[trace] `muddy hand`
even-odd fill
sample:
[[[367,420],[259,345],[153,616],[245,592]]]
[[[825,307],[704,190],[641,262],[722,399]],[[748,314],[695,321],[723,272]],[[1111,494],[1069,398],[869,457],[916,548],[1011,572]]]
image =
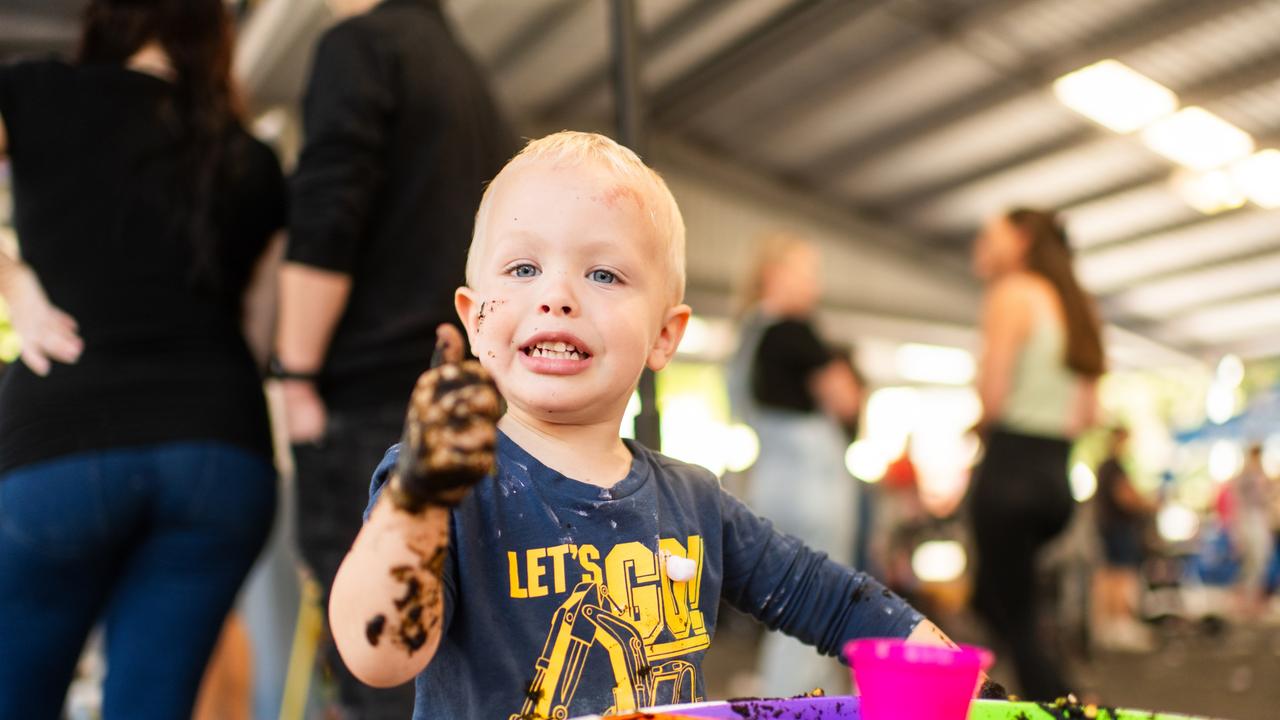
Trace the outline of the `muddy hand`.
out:
[[[454,325],[447,323],[441,323],[436,330],[436,342],[430,365],[432,369],[446,363],[461,363],[464,358],[464,342],[460,330]]]
[[[454,506],[462,500],[471,486],[493,471],[497,421],[500,415],[499,395],[488,375],[477,361],[448,361],[427,371],[419,378],[411,397],[397,466],[391,479],[390,496],[397,508],[416,513],[427,505]],[[461,355],[461,337],[455,336],[457,352],[454,357]],[[437,353],[447,357],[452,349],[437,347]]]

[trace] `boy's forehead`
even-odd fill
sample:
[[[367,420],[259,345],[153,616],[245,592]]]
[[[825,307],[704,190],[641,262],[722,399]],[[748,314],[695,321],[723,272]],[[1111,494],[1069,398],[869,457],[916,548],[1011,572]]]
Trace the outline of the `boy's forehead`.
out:
[[[486,234],[486,243],[520,239],[528,234],[557,236],[567,233],[573,236],[597,233],[647,240],[655,236],[642,190],[603,169],[536,161],[524,166],[508,167],[495,183]]]
[[[649,204],[645,194],[634,179],[623,177],[598,162],[587,160],[575,162],[558,161],[548,158],[520,158],[500,174],[495,184],[495,204],[535,200],[545,202],[548,194],[561,194],[564,201],[585,199],[609,209],[623,209],[624,203],[630,203],[635,209],[645,210]]]

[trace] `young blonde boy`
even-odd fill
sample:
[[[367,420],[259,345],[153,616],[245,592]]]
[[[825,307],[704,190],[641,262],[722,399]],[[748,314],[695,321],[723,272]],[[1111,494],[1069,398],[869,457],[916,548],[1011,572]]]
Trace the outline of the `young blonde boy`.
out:
[[[867,575],[836,565],[750,512],[704,469],[670,459],[618,436],[624,411],[644,367],[661,370],[675,353],[692,311],[684,303],[684,227],[677,205],[662,179],[628,150],[601,135],[561,132],[532,142],[495,177],[482,200],[467,266],[467,286],[457,289],[456,305],[474,352],[508,404],[498,424],[497,467],[454,507],[431,503],[417,513],[402,511],[381,491],[399,456],[394,447],[374,474],[367,522],[337,575],[330,601],[331,627],[343,658],[354,674],[371,685],[390,686],[416,677],[416,718],[559,718],[705,699],[700,662],[711,643],[721,599],[833,656],[852,637],[897,636],[933,643],[947,642],[937,628]]]

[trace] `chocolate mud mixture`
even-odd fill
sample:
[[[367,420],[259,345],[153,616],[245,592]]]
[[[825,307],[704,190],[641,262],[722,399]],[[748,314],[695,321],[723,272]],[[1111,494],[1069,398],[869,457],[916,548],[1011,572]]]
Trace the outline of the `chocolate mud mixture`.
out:
[[[473,484],[494,471],[496,435],[496,424],[500,414],[500,400],[496,389],[479,363],[473,360],[459,363],[448,363],[428,371],[419,378],[411,397],[398,463],[390,482],[390,495],[397,508],[415,514],[428,504],[452,507],[459,503]]]
[[[420,377],[411,396],[399,458],[388,485],[389,496],[397,510],[417,514],[429,506],[452,507],[462,500],[471,486],[495,470],[496,423],[500,415],[500,396],[488,375],[477,361],[456,362],[461,352],[460,342],[451,347],[443,338],[436,355],[443,360],[454,360],[430,369]],[[394,566],[389,573],[404,591],[393,601],[397,617],[390,619],[380,613],[366,623],[366,639],[375,647],[384,635],[411,655],[425,645],[432,629],[440,622],[440,588],[448,536],[447,523],[407,537],[408,548],[417,558],[417,563]]]

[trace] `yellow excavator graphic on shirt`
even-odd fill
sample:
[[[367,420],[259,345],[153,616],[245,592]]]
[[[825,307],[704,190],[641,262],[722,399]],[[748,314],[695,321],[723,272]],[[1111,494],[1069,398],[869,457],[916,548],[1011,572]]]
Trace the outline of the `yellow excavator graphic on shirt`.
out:
[[[509,720],[562,720],[569,717],[569,709],[580,681],[589,652],[597,645],[607,652],[614,681],[614,703],[604,714],[613,714],[650,706],[697,701],[695,668],[690,662],[673,660],[651,665],[644,640],[639,631],[623,614],[623,608],[613,601],[604,585],[588,580],[578,584],[553,616],[550,632],[536,666],[536,673],[520,712],[510,716]]]

